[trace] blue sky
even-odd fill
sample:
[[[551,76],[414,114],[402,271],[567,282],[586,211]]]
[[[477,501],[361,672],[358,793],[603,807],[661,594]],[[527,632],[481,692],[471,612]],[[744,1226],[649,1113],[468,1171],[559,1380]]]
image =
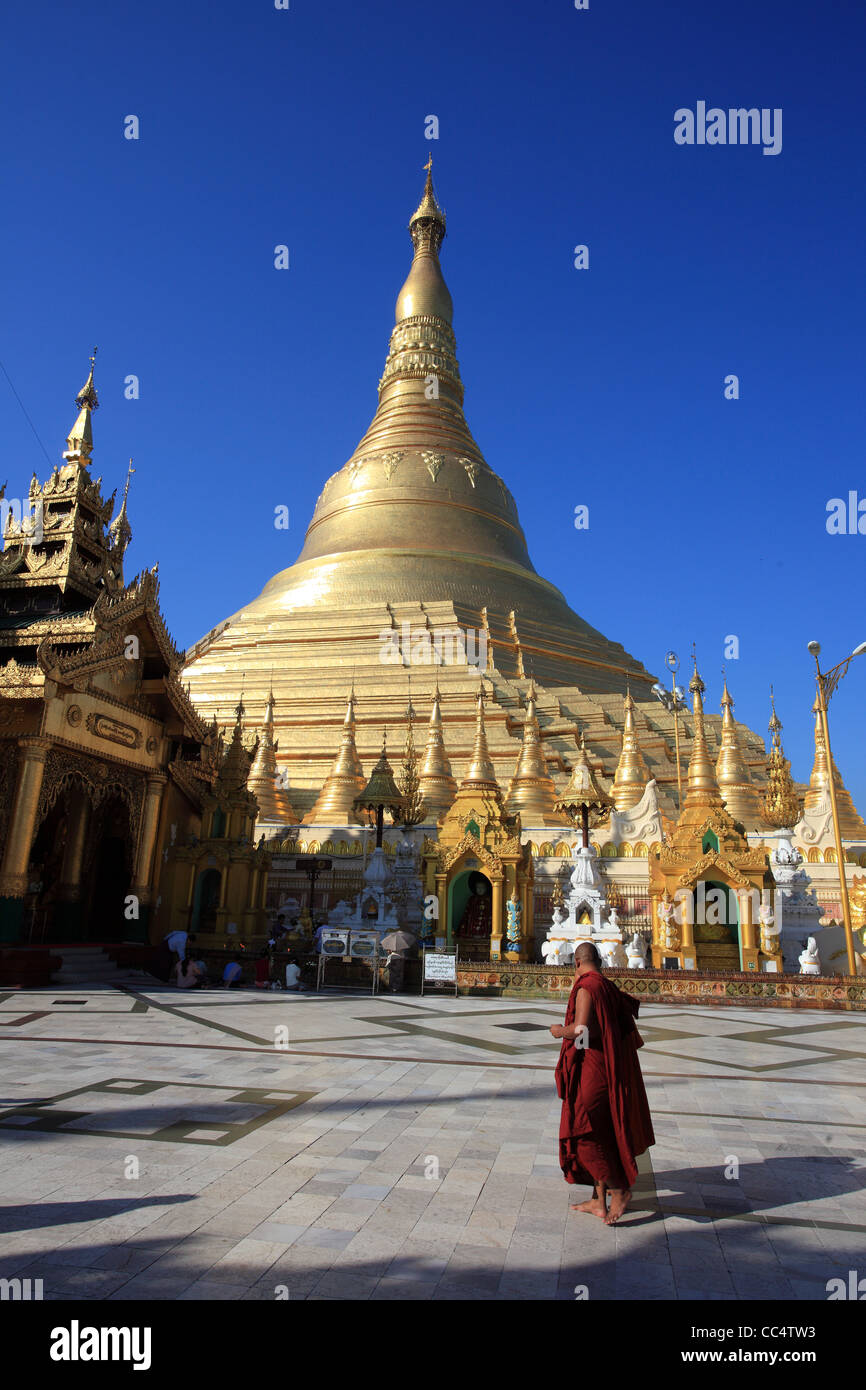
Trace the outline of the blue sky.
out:
[[[711,708],[717,708],[726,636],[738,636],[740,658],[726,663],[738,717],[763,731],[772,681],[796,777],[811,769],[813,673],[805,642],[819,637],[830,665],[866,638],[863,599],[866,535],[827,535],[826,503],[853,490],[865,499],[861,84],[857,78],[866,24],[861,6],[734,0],[724,6],[595,0],[581,13],[567,0],[522,5],[443,0],[434,7],[294,0],[285,12],[264,1],[84,4],[20,7],[5,20],[2,258],[5,275],[0,356],[53,462],[60,454],[93,343],[99,344],[94,469],[113,488],[134,456],[129,572],[160,560],[163,607],[176,640],[186,646],[258,593],[271,574],[294,562],[323,481],[346,461],[373,413],[397,293],[411,259],[407,224],[432,148],[437,192],[450,220],[441,261],[452,294],[468,421],[488,460],[513,489],[536,568],[563,590],[574,608],[658,672],[670,646],[685,660],[695,640]],[[783,109],[783,149],[774,157],[753,146],[677,146],[673,112],[697,104]],[[834,752],[860,809],[866,812],[865,657],[856,662],[832,704]],[[49,467],[4,377],[0,375],[10,496]],[[272,528],[275,505],[291,507],[289,532]],[[290,246],[291,270],[275,271],[273,247]],[[574,245],[590,246],[590,270],[573,268]],[[574,530],[575,505],[590,506],[590,530]],[[122,138],[126,115],[140,117],[140,140]],[[124,400],[126,374],[140,377],[140,400]],[[424,140],[426,115],[439,116],[440,139]],[[727,374],[739,376],[740,399],[723,398]]]

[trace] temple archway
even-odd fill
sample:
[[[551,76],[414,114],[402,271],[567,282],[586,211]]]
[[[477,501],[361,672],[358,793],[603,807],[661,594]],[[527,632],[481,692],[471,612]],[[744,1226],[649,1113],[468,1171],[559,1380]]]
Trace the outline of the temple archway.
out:
[[[484,943],[486,952],[490,935],[490,919],[492,899],[492,884],[487,875],[475,868],[462,871],[453,878],[448,889],[448,937],[470,937]],[[476,897],[484,901],[476,907],[471,901]],[[479,929],[485,920],[487,924],[485,933]],[[470,913],[472,921],[466,920]]]
[[[724,882],[713,880],[700,880],[695,886],[692,898],[694,938],[698,969],[738,971],[741,967],[739,944],[740,940],[740,923],[739,906],[736,891]]]
[[[85,935],[88,940],[111,942],[136,939],[137,906],[128,902],[132,880],[133,860],[133,840],[130,825],[129,807],[123,795],[114,794],[107,797],[95,811],[90,862],[85,875],[90,886]]]
[[[191,932],[213,933],[216,929],[216,915],[219,904],[221,884],[221,872],[216,868],[207,868],[199,874],[195,886],[190,928]]]

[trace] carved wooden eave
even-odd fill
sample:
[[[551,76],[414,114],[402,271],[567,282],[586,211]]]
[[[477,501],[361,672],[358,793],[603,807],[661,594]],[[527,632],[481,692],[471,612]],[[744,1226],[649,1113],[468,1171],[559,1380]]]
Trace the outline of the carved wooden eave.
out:
[[[201,743],[205,742],[210,733],[210,727],[196,709],[186,691],[175,674],[169,673],[164,678],[164,686],[166,694],[184,726],[187,735]]]
[[[738,887],[748,889],[754,887],[752,880],[743,873],[740,868],[723,855],[711,851],[694,863],[686,873],[682,874],[678,881],[678,886],[687,889],[692,889],[699,880],[706,878],[711,870],[716,869]],[[759,871],[763,870],[764,865],[762,861],[756,868]]]
[[[179,758],[168,765],[168,772],[172,780],[200,814],[204,808],[204,796],[209,789],[207,782],[192,771],[193,766]]]
[[[436,872],[447,873],[460,858],[467,854],[477,857],[494,875],[501,876],[504,871],[501,857],[489,850],[471,833],[466,832],[458,843],[449,848],[443,848],[438,857]]]
[[[123,627],[128,630],[129,624],[140,618],[145,618],[167,669],[174,674],[182,670],[184,655],[176,646],[168,631],[158,603],[159,582],[153,570],[145,570],[124,589],[115,594],[102,593],[92,609],[92,615],[95,623],[100,630],[108,631]]]
[[[112,633],[96,633],[90,644],[83,650],[64,657],[56,651],[52,635],[45,635],[37,649],[37,664],[46,677],[60,686],[71,686],[90,679],[93,675],[110,671],[125,661],[124,632],[119,631]]]
[[[23,699],[42,699],[44,692],[45,675],[38,665],[20,664],[12,658],[0,668],[0,695],[4,700]]]

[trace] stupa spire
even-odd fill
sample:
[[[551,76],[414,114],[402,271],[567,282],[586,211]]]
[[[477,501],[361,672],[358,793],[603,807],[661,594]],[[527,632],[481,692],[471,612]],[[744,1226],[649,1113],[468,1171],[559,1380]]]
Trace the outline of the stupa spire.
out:
[[[296,824],[299,818],[292,808],[286,791],[279,785],[276,759],[279,743],[274,737],[274,714],[275,702],[272,688],[268,697],[264,722],[260,731],[259,746],[251,768],[247,786],[256,798],[259,808],[257,823],[269,823],[282,825]]]
[[[132,538],[132,531],[127,514],[127,501],[131,477],[135,472],[130,459],[120,508],[117,515],[108,526],[108,533],[112,550],[121,564],[127,548]]]
[[[805,795],[804,806],[806,811],[815,810],[825,797],[829,800],[830,769],[817,698],[811,708],[815,718],[814,734],[815,754],[808,790]],[[842,838],[860,840],[866,837],[866,825],[859,813],[836,765],[834,758],[832,773],[835,784],[837,807]]]
[[[772,739],[767,771],[767,786],[761,809],[763,818],[768,824],[777,828],[792,829],[800,819],[801,805],[790,772],[790,762],[785,758],[781,740],[782,725],[776,711],[772,686],[770,691],[772,714],[768,727]]]
[[[640,801],[651,775],[641,751],[635,725],[635,703],[628,689],[624,701],[624,720],[621,753],[611,790],[616,810],[622,812],[633,807]]]
[[[482,786],[493,787],[499,790],[494,766],[490,757],[487,741],[485,725],[485,696],[482,682],[479,688],[476,703],[477,708],[475,741],[469,770],[461,783],[461,787],[474,786]]]
[[[91,418],[92,412],[98,408],[99,402],[94,380],[95,357],[97,350],[95,346],[90,359],[90,369],[86,382],[76,396],[76,404],[79,412],[67,438],[67,449],[64,455],[67,459],[77,459],[85,465],[89,464],[93,443]]]
[[[439,686],[437,681],[429,723],[425,752],[420,775],[420,790],[430,818],[440,820],[452,805],[457,789],[445,748]]]
[[[728,813],[747,830],[756,829],[762,818],[759,794],[753,784],[743,754],[736,722],[733,715],[734,702],[729,692],[724,675],[721,705],[723,712],[721,746],[716,765],[717,780]]]
[[[304,824],[346,825],[356,823],[358,819],[353,803],[364,789],[366,782],[355,742],[356,729],[354,687],[349,694],[343,725],[340,745],[330,772],[312,809],[304,818]]]
[[[724,810],[723,801],[712,762],[709,755],[706,737],[703,697],[706,688],[698,670],[695,656],[693,676],[688,686],[693,698],[694,733],[692,749],[688,770],[686,795],[677,825],[700,824],[711,809]]]
[[[537,697],[533,678],[529,687],[523,730],[523,742],[514,774],[510,782],[506,798],[506,808],[509,814],[520,813],[522,827],[563,824],[563,819],[554,812],[556,796],[555,784],[547,769],[542,750],[536,707]]]

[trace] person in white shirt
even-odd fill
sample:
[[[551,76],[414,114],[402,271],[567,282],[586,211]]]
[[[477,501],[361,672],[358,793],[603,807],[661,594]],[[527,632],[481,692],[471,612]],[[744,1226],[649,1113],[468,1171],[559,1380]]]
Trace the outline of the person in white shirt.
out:
[[[287,990],[297,991],[300,987],[300,977],[301,973],[300,968],[294,960],[290,960],[285,967],[285,986]]]

